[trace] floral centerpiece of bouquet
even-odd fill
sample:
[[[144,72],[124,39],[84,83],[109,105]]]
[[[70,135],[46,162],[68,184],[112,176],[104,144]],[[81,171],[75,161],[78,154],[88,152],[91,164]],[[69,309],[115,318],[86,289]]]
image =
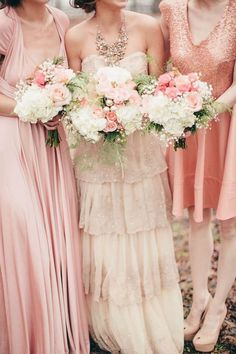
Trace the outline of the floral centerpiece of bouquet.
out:
[[[209,128],[210,122],[217,117],[219,105],[215,101],[212,92],[212,86],[201,80],[199,74],[195,73],[191,73],[187,75],[182,75],[178,70],[174,69],[171,71],[163,74],[157,80],[150,76],[141,75],[136,80],[138,91],[142,97],[143,112],[146,117],[146,130],[158,132],[161,138],[169,143],[174,143],[175,150],[179,148],[186,148],[186,137],[191,134],[195,133],[198,129],[205,128]]]
[[[33,76],[25,81],[20,82],[17,86],[17,90],[15,95],[16,103],[14,111],[18,116],[21,121],[33,124],[41,122],[42,123],[47,123],[53,120],[54,117],[63,112],[64,108],[71,102],[72,96],[75,86],[76,75],[73,70],[69,69],[64,66],[63,58],[56,58],[52,60],[48,59],[36,68]],[[58,146],[60,139],[57,128],[52,130],[48,130],[47,144],[54,147]]]
[[[141,98],[137,91],[136,86],[129,71],[119,67],[103,67],[98,70],[96,74],[79,73],[77,77],[77,88],[74,92],[71,104],[67,106],[67,111],[65,115],[65,121],[71,145],[76,146],[82,139],[88,142],[95,143],[101,141],[115,145],[124,145],[128,136],[137,130],[142,129]]]

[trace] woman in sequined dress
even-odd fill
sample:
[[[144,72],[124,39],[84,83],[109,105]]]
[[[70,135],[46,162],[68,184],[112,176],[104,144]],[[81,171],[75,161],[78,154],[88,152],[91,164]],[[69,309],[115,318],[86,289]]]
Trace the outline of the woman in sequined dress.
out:
[[[174,254],[172,234],[168,217],[169,191],[166,176],[166,163],[158,139],[153,136],[146,136],[139,133],[135,133],[129,137],[126,149],[124,167],[94,164],[93,169],[85,170],[75,166],[80,202],[80,226],[83,237],[83,274],[89,314],[90,331],[94,339],[103,349],[126,354],[177,354],[183,351],[183,324],[182,303]],[[127,0],[110,0],[88,1],[75,0],[75,5],[89,12],[96,8],[96,14],[88,20],[73,28],[67,33],[66,45],[70,65],[75,71],[80,70],[91,73],[111,62],[131,71],[132,75],[149,72],[155,75],[160,74],[164,61],[164,51],[162,34],[159,26],[153,18],[124,10]],[[91,144],[81,144],[75,152],[75,161],[83,154],[97,158],[98,146]],[[154,58],[148,65],[147,54]],[[107,41],[114,44],[108,46]],[[115,52],[118,45],[119,51]]]
[[[195,347],[200,351],[212,351],[216,342],[227,311],[225,304],[229,292],[234,282],[236,273],[236,232],[235,228],[236,206],[236,128],[235,117],[231,117],[230,112],[219,115],[219,121],[213,123],[211,129],[206,132],[201,131],[187,140],[188,148],[184,151],[175,152],[170,148],[167,154],[169,169],[169,174],[173,195],[173,212],[177,217],[182,216],[184,207],[189,209],[190,227],[190,236],[189,243],[194,292],[192,308],[185,322],[185,339],[189,340],[194,338]],[[236,77],[235,70],[236,48],[236,0],[163,0],[160,6],[162,14],[162,27],[167,51],[172,59],[174,65],[183,73],[198,72],[202,73],[202,79],[213,85],[214,95],[218,100],[232,107],[236,98]],[[211,219],[211,209],[216,209],[216,217],[220,220],[221,228],[221,246],[218,267],[218,279],[214,299],[210,295],[208,289],[208,279],[213,249],[213,242],[210,225]],[[203,313],[205,318],[202,326]]]

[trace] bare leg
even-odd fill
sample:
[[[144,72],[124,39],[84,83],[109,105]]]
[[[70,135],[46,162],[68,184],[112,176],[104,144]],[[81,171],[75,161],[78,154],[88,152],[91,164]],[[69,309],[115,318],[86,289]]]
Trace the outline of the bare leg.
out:
[[[204,209],[203,221],[200,223],[195,223],[193,216],[193,208],[189,208],[189,213],[190,226],[189,247],[193,286],[193,304],[189,315],[186,321],[185,330],[185,336],[187,340],[192,338],[187,336],[192,332],[196,333],[200,326],[201,318],[209,300],[208,281],[209,273],[211,266],[211,262],[213,251],[213,239],[211,229],[211,209]]]
[[[208,319],[214,317],[214,322],[217,321],[217,317],[221,316],[221,315],[225,310],[225,303],[228,295],[232,287],[236,277],[236,219],[229,219],[221,222],[221,246],[220,250],[218,267],[216,292],[207,314],[206,319],[204,322],[205,326],[207,326]]]
[[[208,310],[202,327],[194,339],[195,348],[200,351],[212,351],[218,339],[219,334],[226,315],[226,308],[225,303],[230,290],[232,288],[236,275],[236,220],[232,219],[221,222],[221,228],[222,234],[218,268],[217,285],[215,295]]]

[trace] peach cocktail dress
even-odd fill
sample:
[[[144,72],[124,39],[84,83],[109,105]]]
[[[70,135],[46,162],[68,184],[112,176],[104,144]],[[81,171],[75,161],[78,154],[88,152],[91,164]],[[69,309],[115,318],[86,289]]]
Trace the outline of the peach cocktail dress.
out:
[[[81,260],[78,225],[78,206],[73,171],[63,129],[59,128],[62,140],[59,148],[55,149],[45,146],[46,130],[41,124],[32,125],[20,122],[18,118],[12,117],[0,116],[0,280],[0,354],[89,354],[89,342],[81,273]],[[32,60],[29,52],[24,47],[20,20],[13,8],[0,10],[0,53],[5,56],[0,75],[0,92],[9,97],[14,97],[14,87],[19,80],[29,77],[36,65]],[[68,18],[59,10],[48,7],[54,19],[61,41],[60,55],[64,57],[64,35],[68,25]]]
[[[114,164],[108,165],[98,162],[97,144],[81,143],[74,153],[80,201],[80,224],[83,242],[83,276],[89,311],[89,323],[92,336],[101,347],[110,351],[119,351],[123,354],[177,354],[183,351],[183,324],[182,301],[178,282],[171,229],[167,211],[169,203],[166,164],[159,142],[156,137],[137,132],[128,137],[123,166]],[[120,61],[119,65],[128,70],[134,75],[147,72],[147,59],[144,53],[138,52],[130,55]],[[91,73],[106,65],[103,57],[95,54],[85,58],[82,64],[82,70]],[[83,158],[94,161],[93,168],[84,169],[76,165]]]
[[[167,154],[169,169],[169,177],[173,194],[173,214],[178,217],[183,216],[183,208],[194,206],[194,216],[196,221],[202,221],[204,208],[216,208],[216,217],[223,220],[236,217],[236,123],[228,112],[220,116],[218,121],[212,123],[211,129],[206,131],[202,130],[187,139],[187,149],[174,152],[173,148],[169,148]],[[195,72],[201,73],[202,79],[212,85],[215,98],[221,96],[232,84],[236,53],[236,4],[235,0],[229,0],[219,22],[206,39],[196,46],[192,38],[188,20],[188,0],[163,0],[160,5],[160,9],[169,29],[171,58],[174,66],[184,74]]]

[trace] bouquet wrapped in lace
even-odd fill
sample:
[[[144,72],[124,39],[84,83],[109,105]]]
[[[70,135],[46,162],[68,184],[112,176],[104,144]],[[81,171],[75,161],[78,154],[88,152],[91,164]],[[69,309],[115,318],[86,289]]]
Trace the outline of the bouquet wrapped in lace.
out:
[[[186,148],[186,138],[189,134],[193,134],[199,129],[209,127],[210,123],[217,115],[221,109],[219,104],[215,102],[212,92],[212,87],[207,83],[200,80],[200,75],[196,73],[191,73],[187,75],[180,74],[179,71],[175,69],[160,76],[157,80],[149,76],[141,76],[136,79],[137,87],[142,99],[143,112],[147,119],[146,127],[148,131],[154,131],[159,133],[161,138],[169,143],[174,143],[174,149]]]
[[[42,123],[47,123],[53,120],[54,117],[63,112],[65,106],[71,102],[73,90],[75,86],[74,82],[76,78],[75,73],[70,69],[63,67],[63,58],[56,58],[52,60],[48,59],[36,68],[33,77],[21,82],[17,85],[17,89],[15,97],[17,103],[14,111],[18,116],[21,121],[33,124],[41,122]],[[48,137],[46,143],[51,146],[58,146],[60,139],[57,129],[48,130]]]
[[[79,73],[77,77],[77,88],[74,92],[71,104],[67,106],[67,111],[65,115],[65,123],[67,128],[70,144],[75,147],[82,139],[88,142],[95,143],[102,140],[104,144],[109,143],[118,146],[124,146],[127,137],[135,131],[141,129],[142,125],[141,98],[136,89],[136,85],[132,79],[130,72],[119,67],[103,67],[98,70],[96,74]]]

